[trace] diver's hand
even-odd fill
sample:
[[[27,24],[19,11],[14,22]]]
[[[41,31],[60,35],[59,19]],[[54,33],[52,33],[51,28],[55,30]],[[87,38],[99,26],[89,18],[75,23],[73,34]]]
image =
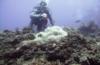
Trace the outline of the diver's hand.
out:
[[[51,21],[51,25],[54,26],[55,21]]]
[[[51,23],[51,26],[54,26],[54,23]]]
[[[44,12],[41,16],[45,18],[47,18],[47,14],[45,13]]]

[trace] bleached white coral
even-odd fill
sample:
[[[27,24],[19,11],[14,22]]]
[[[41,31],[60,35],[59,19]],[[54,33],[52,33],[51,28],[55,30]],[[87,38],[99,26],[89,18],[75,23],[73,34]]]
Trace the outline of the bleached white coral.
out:
[[[50,40],[57,41],[64,37],[68,35],[69,34],[60,27],[58,26],[52,26],[54,27],[49,27],[46,29],[44,30],[46,31],[41,32],[36,34],[36,38],[33,40],[36,42],[44,43]]]

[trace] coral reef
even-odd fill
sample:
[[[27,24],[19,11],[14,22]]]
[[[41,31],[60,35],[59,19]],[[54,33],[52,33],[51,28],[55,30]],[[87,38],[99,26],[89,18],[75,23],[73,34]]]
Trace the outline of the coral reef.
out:
[[[41,32],[36,34],[36,39],[34,41],[36,42],[45,43],[49,41],[58,41],[62,38],[68,35],[69,34],[60,27],[58,26],[52,26],[54,27],[49,27],[46,29],[44,30],[46,31]]]
[[[85,24],[79,27],[79,31],[83,34],[87,36],[87,35],[93,37],[97,36],[98,35],[99,35],[100,28],[99,27],[95,22],[96,21],[91,21],[87,24],[89,25],[85,25]]]
[[[6,30],[6,31],[0,33],[0,65],[100,65],[100,40],[96,40],[96,39],[90,37],[86,37],[77,30],[64,28],[64,30],[61,28],[57,26],[53,26],[55,27],[50,27],[45,30],[46,31],[35,34],[37,33],[27,32],[23,32],[26,30],[21,31],[18,33]]]

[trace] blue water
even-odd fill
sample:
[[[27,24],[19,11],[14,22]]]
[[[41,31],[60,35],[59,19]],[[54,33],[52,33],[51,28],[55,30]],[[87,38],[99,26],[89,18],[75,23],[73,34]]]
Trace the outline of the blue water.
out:
[[[72,26],[76,27],[80,25],[82,23],[86,23],[91,20],[97,21],[95,22],[99,24],[100,24],[100,12],[99,14],[100,10],[100,0],[50,0],[50,2],[48,6],[52,15],[53,19],[55,20],[55,24],[57,25],[64,26]],[[13,30],[17,28],[23,28],[24,26],[28,26],[29,22],[30,22],[30,18],[29,17],[30,13],[35,6],[39,4],[37,3],[41,0],[0,0],[0,30],[8,29]],[[81,20],[83,22],[76,23],[75,21],[77,20]]]

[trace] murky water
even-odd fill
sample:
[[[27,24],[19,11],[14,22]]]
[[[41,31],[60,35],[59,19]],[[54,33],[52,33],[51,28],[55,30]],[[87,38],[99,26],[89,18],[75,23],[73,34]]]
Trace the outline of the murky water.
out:
[[[99,14],[100,10],[100,1],[98,0],[58,0],[60,1],[56,0],[50,0],[49,5],[48,3],[48,8],[49,8],[56,25],[65,26],[73,26],[77,27],[78,26],[82,23],[87,23],[89,21],[94,20],[95,22],[100,24],[100,17],[99,19],[100,13]],[[31,11],[32,11],[33,7],[37,6],[40,0],[1,0],[0,3],[0,30],[8,29],[13,30],[16,28],[23,28],[24,26],[28,26],[28,25],[30,21],[30,20],[29,16]],[[82,21],[77,23],[74,21],[79,21],[79,20]]]

